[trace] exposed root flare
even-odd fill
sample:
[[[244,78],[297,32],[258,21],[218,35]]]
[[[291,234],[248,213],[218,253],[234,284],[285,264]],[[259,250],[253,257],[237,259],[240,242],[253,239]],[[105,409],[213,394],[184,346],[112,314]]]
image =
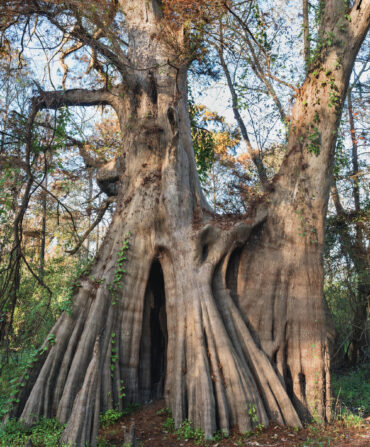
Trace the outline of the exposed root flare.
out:
[[[106,281],[84,280],[75,300],[72,316],[64,315],[58,322],[52,332],[55,336],[55,345],[50,349],[28,397],[14,414],[30,424],[39,416],[54,417],[67,424],[61,441],[78,447],[87,442],[95,445],[100,413],[112,408],[121,409],[131,403],[141,403],[164,396],[178,427],[186,418],[203,429],[207,438],[211,437],[218,428],[227,432],[236,425],[243,432],[273,420],[281,424],[300,427],[301,421],[288,387],[273,358],[264,351],[259,340],[249,327],[248,312],[243,313],[239,305],[239,273],[243,266],[242,254],[246,243],[264,223],[263,219],[252,225],[239,223],[226,231],[209,224],[195,234],[177,232],[168,240],[161,239],[161,247],[153,245],[153,238],[149,232],[132,236],[124,276],[119,289],[110,287],[114,279],[118,253],[126,230],[121,228],[114,238],[108,236],[106,245],[92,274]],[[309,385],[302,369],[299,376],[298,385],[302,394],[309,394]],[[295,393],[296,385],[294,371],[291,391]],[[118,290],[120,295],[114,298],[112,290]],[[289,357],[284,368],[289,368]]]

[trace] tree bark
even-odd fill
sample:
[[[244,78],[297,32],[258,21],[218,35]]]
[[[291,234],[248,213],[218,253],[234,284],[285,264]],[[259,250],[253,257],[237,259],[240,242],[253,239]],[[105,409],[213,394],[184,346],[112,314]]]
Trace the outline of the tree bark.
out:
[[[188,113],[186,80],[187,60],[178,56],[163,37],[163,21],[156,1],[127,0],[122,3],[131,44],[128,53],[135,85],[124,84],[111,91],[47,93],[38,101],[39,107],[58,107],[57,101],[73,104],[109,102],[115,108],[121,125],[122,152],[111,171],[111,181],[119,183],[116,213],[90,273],[82,278],[74,299],[71,315],[64,313],[56,323],[44,345],[45,351],[19,395],[12,414],[30,425],[40,416],[54,416],[67,425],[62,438],[63,442],[82,447],[86,441],[95,446],[99,412],[164,395],[178,427],[186,417],[202,428],[209,439],[218,428],[228,431],[233,425],[243,432],[270,421],[297,426],[308,416],[330,417],[329,363],[322,298],[322,246],[336,129],[353,61],[347,47],[329,49],[318,77],[311,72],[303,86],[294,108],[286,158],[270,192],[244,216],[225,217],[214,214],[204,199],[196,172]],[[328,87],[327,70],[332,71],[339,99],[333,108],[328,108],[332,90]],[[180,47],[184,44],[182,30],[173,33]],[[333,65],[340,51],[344,64],[337,70]],[[312,132],[320,134],[317,154],[309,144],[317,144]],[[126,397],[120,396],[123,383]]]
[[[304,55],[305,71],[307,74],[310,63],[310,42],[309,21],[309,7],[308,0],[302,0],[303,25],[303,30],[304,42],[303,40],[304,48]]]

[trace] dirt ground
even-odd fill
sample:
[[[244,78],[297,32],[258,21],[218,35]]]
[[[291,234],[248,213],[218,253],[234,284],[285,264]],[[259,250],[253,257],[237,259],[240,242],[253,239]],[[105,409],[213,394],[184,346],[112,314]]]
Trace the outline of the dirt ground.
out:
[[[129,416],[125,416],[113,425],[99,432],[101,443],[105,446],[122,446],[124,441],[123,436],[125,428],[130,426],[133,420],[135,421],[137,443],[138,447],[196,447],[200,445],[212,447],[250,446],[263,447],[365,447],[370,447],[370,417],[359,427],[347,427],[341,422],[324,426],[320,425],[311,425],[298,431],[292,428],[281,427],[272,423],[269,427],[249,435],[243,435],[233,432],[230,437],[196,444],[193,439],[179,439],[177,435],[166,430],[163,425],[169,416],[163,409],[165,405],[164,401],[157,401],[141,408]]]

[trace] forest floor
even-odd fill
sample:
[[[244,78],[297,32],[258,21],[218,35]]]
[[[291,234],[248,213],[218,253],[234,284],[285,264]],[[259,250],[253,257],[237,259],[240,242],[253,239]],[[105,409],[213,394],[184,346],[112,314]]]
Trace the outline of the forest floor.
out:
[[[165,406],[165,401],[157,401],[144,406],[122,417],[117,417],[117,414],[108,412],[102,422],[102,427],[99,433],[99,447],[124,446],[124,433],[135,420],[137,447],[193,447],[199,446],[216,447],[247,446],[266,447],[370,447],[370,362],[354,367],[332,372],[333,412],[334,423],[328,424],[312,423],[299,430],[293,428],[281,427],[273,423],[267,428],[259,428],[253,432],[243,434],[231,433],[229,437],[225,437],[220,433],[215,435],[214,440],[204,441],[202,432],[194,429],[190,423],[185,421],[180,429],[175,429],[173,420],[169,411]]]
[[[354,367],[332,372],[333,408],[333,423],[325,425],[319,421],[310,424],[299,430],[294,428],[280,427],[272,422],[268,428],[258,427],[255,431],[242,434],[233,431],[228,438],[217,432],[212,440],[205,441],[201,430],[195,428],[186,420],[179,429],[175,429],[174,421],[163,400],[153,402],[142,407],[134,406],[123,411],[109,410],[101,415],[98,447],[126,447],[124,433],[135,420],[137,447],[224,447],[245,446],[268,447],[370,447],[370,362]],[[28,444],[37,447],[56,447],[64,426],[54,419],[42,419],[33,427],[25,427],[15,419],[0,427],[0,447],[23,447]],[[0,376],[0,412],[6,403],[6,392],[9,387],[9,376],[3,372]]]
[[[99,447],[122,446],[124,442],[123,435],[125,428],[129,428],[132,422],[135,421],[137,443],[139,447],[195,447],[199,446],[220,447],[242,446],[279,447],[303,447],[307,446],[328,447],[370,447],[370,418],[366,418],[356,422],[353,426],[349,426],[349,421],[338,421],[330,425],[312,424],[300,430],[292,428],[281,427],[273,423],[266,429],[261,428],[253,432],[243,434],[233,433],[225,439],[221,434],[215,436],[214,440],[208,441],[203,440],[200,432],[192,429],[190,425],[186,425],[183,429],[175,430],[173,426],[173,420],[169,416],[164,401],[156,401],[143,407],[129,415],[125,416],[111,426],[100,430]]]

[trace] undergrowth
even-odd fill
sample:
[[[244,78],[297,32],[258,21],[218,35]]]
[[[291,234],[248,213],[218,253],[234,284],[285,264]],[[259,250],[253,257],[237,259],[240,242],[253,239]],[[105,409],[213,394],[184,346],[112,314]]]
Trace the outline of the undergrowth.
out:
[[[31,428],[13,419],[8,421],[5,425],[0,426],[0,447],[24,447],[30,440],[32,447],[55,447],[58,445],[59,439],[64,428],[64,426],[54,419],[47,419],[41,418],[38,423]]]
[[[179,428],[175,429],[175,423],[168,408],[165,408],[157,412],[158,415],[168,415],[165,421],[162,425],[163,429],[167,432],[176,434],[177,438],[180,440],[193,440],[196,445],[209,445],[210,441],[206,441],[204,431],[200,428],[196,428],[191,421],[187,420],[184,421]],[[216,442],[228,437],[228,433],[225,431],[217,431],[211,440]]]
[[[140,404],[131,404],[131,405],[125,408],[121,411],[114,409],[110,409],[108,410],[104,413],[100,415],[100,426],[103,430],[104,429],[113,425],[120,419],[125,416],[129,415],[136,411],[140,408]]]
[[[361,423],[363,417],[369,416],[370,412],[370,362],[360,365],[355,368],[350,370],[334,371],[331,376],[332,392],[334,405],[334,409],[337,419],[341,420],[350,427]]]
[[[363,418],[369,415],[370,411],[370,364],[367,363],[350,370],[336,371],[332,373],[333,405],[336,420],[341,422],[346,427],[358,428],[364,423]],[[38,423],[31,428],[13,419],[0,427],[0,447],[23,447],[30,442],[33,447],[54,447],[58,445],[58,441],[65,426],[54,419],[45,419],[41,418]],[[221,440],[227,437],[227,433],[220,432],[216,433],[211,441],[205,440],[204,432],[199,428],[194,427],[190,421],[185,420],[178,429],[176,427],[169,408],[164,408],[156,413],[166,417],[163,428],[166,432],[174,434],[180,440],[191,440],[197,445],[205,446]],[[0,377],[0,410],[5,403],[2,397],[6,392],[10,377],[22,372],[22,364],[28,360],[29,355],[24,354],[23,361],[13,362],[13,371],[6,367],[2,369]],[[112,409],[99,416],[101,428],[106,429],[113,425],[123,417],[131,414],[138,409],[140,405],[132,405],[120,411]],[[325,446],[330,445],[330,437],[322,429],[321,425],[312,423],[309,427],[309,437],[304,441],[303,446],[320,445]],[[258,429],[256,432],[245,434],[235,445],[242,445],[243,439],[253,434],[258,434]],[[104,447],[110,445],[105,441],[104,435],[99,438],[99,446]]]
[[[186,420],[184,421],[179,428],[176,429],[174,420],[170,415],[163,424],[163,428],[170,433],[175,433],[178,439],[188,440],[192,440],[198,445],[203,445],[205,438],[203,430],[199,428],[194,428],[192,421]]]

